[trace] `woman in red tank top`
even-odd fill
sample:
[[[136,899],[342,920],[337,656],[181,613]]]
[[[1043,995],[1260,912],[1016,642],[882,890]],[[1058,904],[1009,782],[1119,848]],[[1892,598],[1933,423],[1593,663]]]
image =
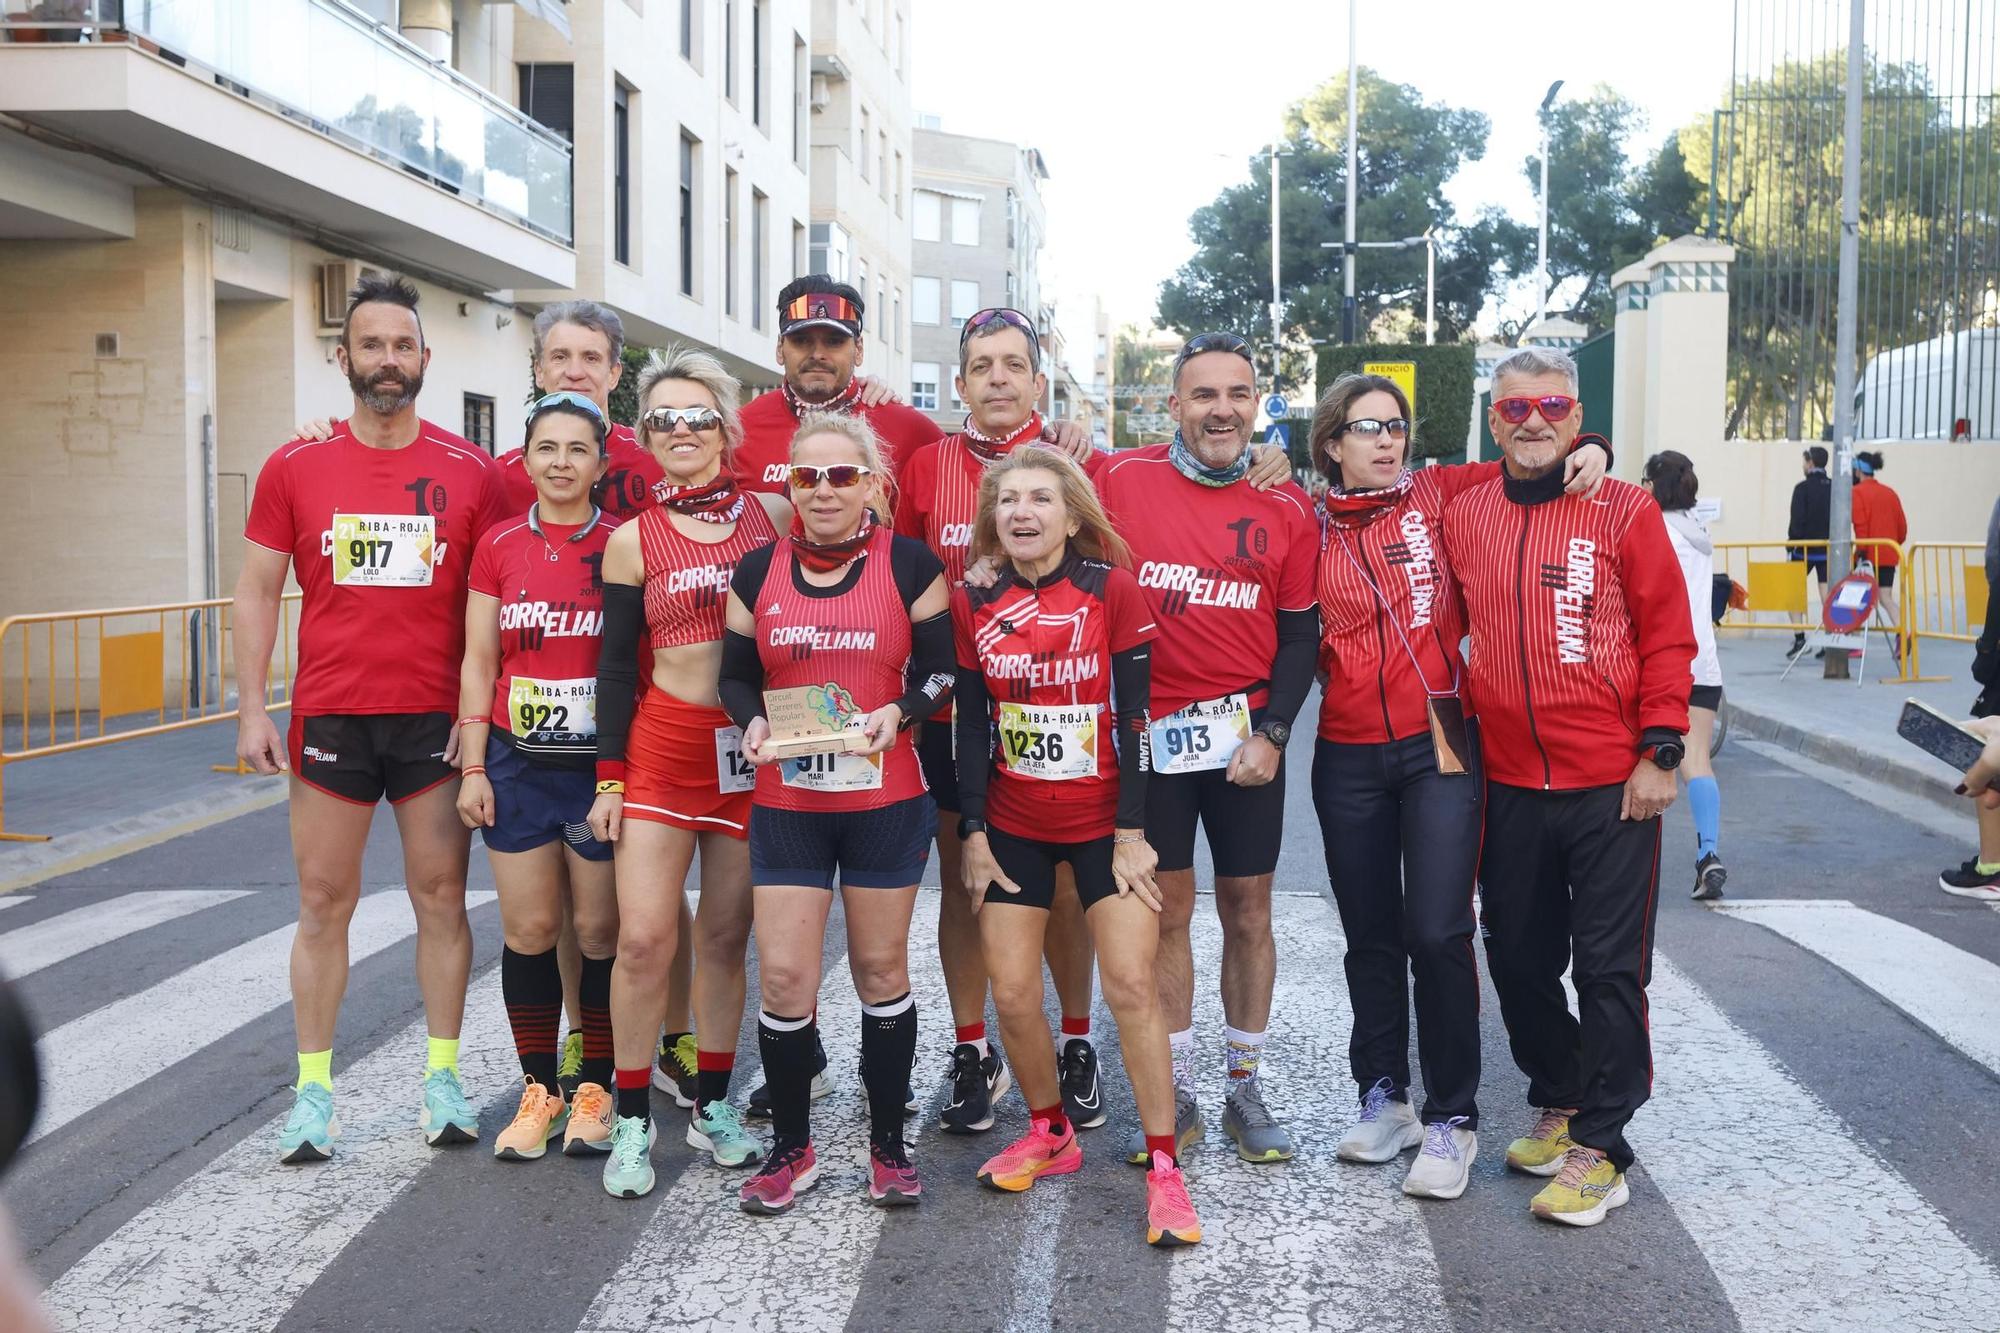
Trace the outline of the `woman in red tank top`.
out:
[[[807,1108],[819,1043],[814,1023],[825,931],[837,875],[842,893],[850,965],[863,1008],[861,1064],[870,1107],[870,1198],[882,1206],[916,1203],[920,1188],[901,1133],[916,1038],[916,1014],[908,980],[906,945],[915,896],[937,818],[906,728],[934,711],[951,686],[951,625],[942,563],[928,547],[880,525],[890,481],[873,430],[854,418],[817,417],[803,422],[790,450],[789,490],[799,511],[788,540],[745,556],[732,577],[719,693],[744,733],[744,756],[758,771],[749,832],[762,996],[759,1035],[775,1131],[771,1153],[740,1193],[743,1210],[767,1215],[786,1211],[818,1177]],[[780,705],[828,730],[852,732],[850,752],[780,756],[770,748],[772,711]]]
[[[716,694],[727,580],[743,556],[771,542],[792,517],[786,500],[738,491],[728,455],[741,434],[736,415],[741,388],[713,356],[683,346],[657,353],[640,374],[638,437],[662,466],[658,503],[614,534],[604,553],[605,633],[599,672],[598,794],[589,819],[598,836],[615,844],[620,925],[611,996],[617,1103],[603,1183],[614,1197],[637,1198],[652,1189],[648,1110],[654,1040],[666,1015],[667,981],[686,911],[684,885],[697,848],[702,864],[702,901],[694,921],[696,1070],[691,1089],[672,1077],[660,1081],[690,1113],[686,1141],[728,1167],[748,1165],[762,1154],[727,1098],[745,995],[745,961],[751,909],[747,839],[749,769],[741,757],[741,735],[718,706]],[[641,663],[647,672],[643,697],[633,709]]]

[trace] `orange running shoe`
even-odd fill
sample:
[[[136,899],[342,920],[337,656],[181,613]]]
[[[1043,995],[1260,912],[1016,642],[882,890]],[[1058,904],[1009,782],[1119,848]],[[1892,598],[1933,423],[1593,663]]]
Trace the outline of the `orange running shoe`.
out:
[[[1033,1119],[1027,1134],[985,1162],[977,1171],[976,1178],[990,1187],[1007,1192],[1024,1192],[1040,1177],[1074,1173],[1082,1168],[1083,1156],[1072,1125],[1066,1124],[1060,1136],[1051,1133],[1048,1119]]]
[[[603,1086],[589,1082],[579,1083],[575,1091],[563,1147],[563,1154],[571,1156],[610,1152],[613,1124],[613,1099]]]
[[[1155,1151],[1147,1178],[1148,1217],[1147,1234],[1148,1244],[1167,1247],[1197,1244],[1202,1238],[1200,1223],[1188,1194],[1182,1170],[1165,1154]]]
[[[506,1161],[531,1161],[543,1157],[549,1140],[564,1130],[568,1109],[559,1090],[546,1089],[524,1074],[524,1088],[514,1121],[495,1138],[495,1158]]]

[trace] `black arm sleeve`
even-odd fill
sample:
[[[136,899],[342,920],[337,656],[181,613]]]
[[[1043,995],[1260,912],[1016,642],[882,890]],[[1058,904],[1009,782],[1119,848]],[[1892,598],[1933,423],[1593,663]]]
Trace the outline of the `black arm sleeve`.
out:
[[[750,722],[765,713],[762,696],[765,674],[755,640],[736,631],[725,629],[722,658],[718,682],[718,699],[733,723],[740,728],[747,728]]]
[[[941,559],[924,543],[915,539],[898,535],[891,544],[890,555],[892,572],[906,609],[913,606],[945,570]],[[951,669],[947,660],[947,672]]]
[[[984,819],[992,764],[989,697],[981,669],[960,664],[955,671],[955,696],[958,708],[956,723],[956,761],[961,819]]]
[[[935,714],[953,689],[954,651],[952,615],[946,611],[913,625],[911,663],[906,675],[909,685],[904,695],[895,701],[902,713],[900,726],[907,727]]]
[[[1278,611],[1277,616],[1277,647],[1272,666],[1266,720],[1292,724],[1311,688],[1316,663],[1320,626],[1317,607],[1296,611]]]
[[[1113,685],[1120,707],[1117,714],[1120,783],[1114,827],[1144,829],[1147,787],[1150,762],[1147,703],[1150,692],[1150,644],[1142,643],[1112,656]]]
[[[597,757],[600,762],[622,766],[626,755],[626,744],[635,708],[638,684],[638,648],[644,625],[643,591],[639,586],[606,582],[603,591],[604,624],[597,673]]]

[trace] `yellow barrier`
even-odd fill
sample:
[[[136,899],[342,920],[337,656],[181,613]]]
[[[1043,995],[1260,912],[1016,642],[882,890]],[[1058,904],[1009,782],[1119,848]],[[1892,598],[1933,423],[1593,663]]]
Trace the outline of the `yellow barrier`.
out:
[[[44,837],[5,831],[4,778],[7,766],[39,757],[99,747],[236,718],[235,706],[224,707],[233,684],[232,601],[226,598],[145,606],[13,616],[0,621],[0,840],[45,841]],[[295,591],[281,601],[278,641],[266,701],[274,708],[287,707],[293,670],[295,614],[300,595]]]
[[[1817,615],[1809,612],[1809,585],[1818,582],[1811,567],[1818,562],[1791,558],[1791,551],[1814,553],[1823,561],[1830,544],[1826,541],[1717,542],[1714,549],[1714,573],[1727,575],[1746,590],[1747,609],[1729,608],[1717,630],[1788,630],[1796,634],[1817,633],[1823,628]],[[1895,621],[1874,620],[1870,627],[1908,644],[1907,627],[1912,597],[1901,596]],[[1857,556],[1874,558],[1879,568],[1879,553],[1892,549],[1898,553],[1900,567],[1908,568],[1901,544],[1881,539],[1857,539],[1854,543]],[[1911,680],[1912,658],[1907,648],[1896,680]]]
[[[1984,567],[1984,544],[1977,542],[1920,542],[1910,544],[1901,582],[1907,650],[1908,680],[1942,680],[1950,677],[1919,675],[1921,644],[1925,638],[1964,643],[1976,642],[1983,628],[1987,611],[1988,588]]]

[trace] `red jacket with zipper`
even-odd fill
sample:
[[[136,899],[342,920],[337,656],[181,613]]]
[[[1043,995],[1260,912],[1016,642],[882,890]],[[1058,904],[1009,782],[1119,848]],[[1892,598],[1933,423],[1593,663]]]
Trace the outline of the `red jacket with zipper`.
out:
[[[1442,545],[1441,524],[1446,506],[1460,494],[1499,475],[1498,462],[1423,468],[1412,473],[1410,489],[1395,505],[1364,526],[1345,527],[1328,522],[1316,577],[1322,629],[1318,663],[1325,674],[1318,730],[1321,740],[1353,744],[1381,744],[1428,731],[1427,690],[1449,693],[1461,674],[1460,641],[1465,633],[1463,604]]]
[[[1526,483],[1504,475],[1472,488],[1445,506],[1443,542],[1465,600],[1471,644],[1467,665],[1470,702],[1480,717],[1482,754],[1488,779],[1512,786],[1563,791],[1624,783],[1631,774],[1645,731],[1686,733],[1695,643],[1685,585],[1659,508],[1650,495],[1632,484],[1607,479],[1593,499],[1563,495],[1561,469]]]

